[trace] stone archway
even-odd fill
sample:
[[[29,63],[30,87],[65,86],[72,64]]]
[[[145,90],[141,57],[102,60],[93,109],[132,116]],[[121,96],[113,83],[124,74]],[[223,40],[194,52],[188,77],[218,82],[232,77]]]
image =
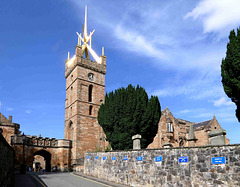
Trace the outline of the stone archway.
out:
[[[40,151],[36,151],[33,155],[33,157],[37,155],[39,155],[43,157],[45,162],[45,170],[46,172],[50,172],[51,170],[51,153],[47,152],[49,151],[43,150],[38,150]]]

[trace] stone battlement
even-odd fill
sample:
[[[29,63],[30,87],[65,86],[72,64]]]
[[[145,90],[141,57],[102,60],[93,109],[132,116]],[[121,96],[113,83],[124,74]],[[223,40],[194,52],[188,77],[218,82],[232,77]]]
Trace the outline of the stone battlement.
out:
[[[90,60],[83,57],[82,52],[81,46],[77,45],[75,48],[76,50],[74,59],[66,60],[65,65],[65,78],[67,78],[75,68],[76,66],[80,66],[85,68],[90,69],[103,74],[106,74],[106,56],[100,56],[102,63],[100,64],[95,61]],[[72,60],[74,62],[69,62]]]
[[[28,136],[28,135],[26,136],[25,145],[39,147],[67,147],[65,148],[69,147],[69,149],[72,145],[71,146],[71,141],[69,140],[62,139],[58,140],[55,138],[50,138],[46,137],[44,138],[40,136],[41,137],[33,136]],[[23,140],[21,135],[14,135],[12,136],[11,137],[11,143],[12,145],[23,144]]]

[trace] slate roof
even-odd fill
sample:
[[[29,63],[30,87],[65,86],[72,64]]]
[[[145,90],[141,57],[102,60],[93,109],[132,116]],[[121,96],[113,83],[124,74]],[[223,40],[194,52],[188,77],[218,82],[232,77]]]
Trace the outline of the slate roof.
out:
[[[209,124],[211,120],[207,120],[209,121],[206,121],[194,124],[193,127],[194,128],[195,128],[208,125]]]

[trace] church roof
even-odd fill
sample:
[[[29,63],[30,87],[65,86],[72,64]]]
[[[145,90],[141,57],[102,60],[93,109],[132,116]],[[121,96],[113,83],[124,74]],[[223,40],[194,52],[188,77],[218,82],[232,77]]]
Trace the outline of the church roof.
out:
[[[193,127],[194,128],[195,128],[208,125],[209,124],[211,120],[207,120],[209,121],[206,121],[194,124]]]

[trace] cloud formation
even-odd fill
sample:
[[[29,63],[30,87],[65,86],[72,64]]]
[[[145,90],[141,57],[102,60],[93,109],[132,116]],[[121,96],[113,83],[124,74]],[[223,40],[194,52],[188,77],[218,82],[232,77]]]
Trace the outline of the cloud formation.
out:
[[[118,25],[115,30],[115,35],[116,37],[124,42],[126,47],[129,51],[131,51],[139,53],[141,52],[142,55],[145,55],[150,56],[154,58],[159,59],[161,60],[166,59],[166,54],[161,50],[154,46],[154,42],[150,41],[147,39],[142,35],[134,31],[127,30],[120,25]]]
[[[223,87],[220,83],[216,84],[216,78],[210,74],[204,74],[200,77],[194,77],[188,80],[182,81],[176,81],[175,84],[167,85],[164,87],[156,90],[151,93],[151,95],[155,95],[161,97],[169,97],[182,96],[186,96],[191,99],[197,100],[215,98],[220,97],[224,95]]]
[[[219,107],[220,106],[226,106],[233,105],[235,104],[231,101],[226,99],[226,97],[221,97],[220,99],[216,100],[213,101],[214,105],[215,106]]]
[[[32,110],[27,110],[24,112],[28,114],[32,113]]]
[[[230,30],[234,29],[238,27],[240,22],[240,13],[239,9],[240,5],[240,1],[238,0],[201,0],[197,5],[192,11],[187,13],[184,18],[186,19],[189,18],[193,18],[194,20],[198,19],[202,21],[203,25],[204,33],[213,32],[220,34],[220,37],[224,37],[228,35]]]
[[[13,111],[14,109],[10,107],[7,107],[6,110],[9,111]]]

